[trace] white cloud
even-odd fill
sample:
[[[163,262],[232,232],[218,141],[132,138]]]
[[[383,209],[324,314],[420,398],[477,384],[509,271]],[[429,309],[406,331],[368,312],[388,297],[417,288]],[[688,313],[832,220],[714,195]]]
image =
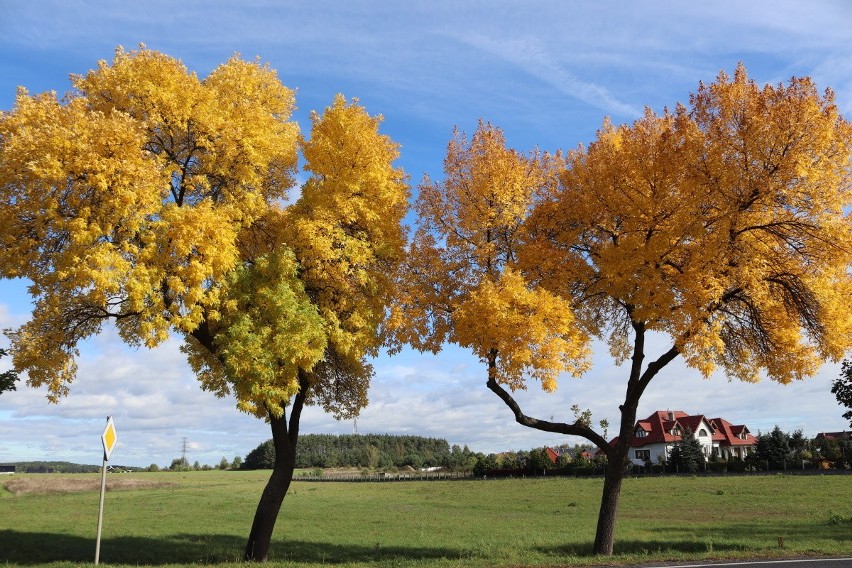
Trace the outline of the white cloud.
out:
[[[170,341],[154,351],[136,351],[122,347],[112,332],[105,333],[80,361],[80,374],[68,398],[55,405],[48,404],[42,391],[25,387],[0,396],[0,418],[5,434],[0,445],[0,462],[28,459],[65,459],[95,463],[100,459],[100,437],[107,414],[114,417],[120,438],[112,462],[134,465],[167,464],[179,455],[184,436],[190,444],[189,460],[216,465],[221,457],[243,456],[270,435],[266,423],[235,411],[232,398],[219,399],[201,390],[178,351],[177,341]],[[444,438],[452,444],[466,444],[476,451],[493,452],[583,441],[540,432],[517,425],[508,409],[485,386],[484,366],[473,357],[454,347],[436,356],[405,352],[394,358],[378,360],[369,405],[358,420],[358,432],[413,434]],[[651,383],[640,404],[639,418],[657,410],[674,409],[717,416],[748,425],[754,431],[767,431],[777,424],[787,431],[801,428],[811,437],[820,431],[843,429],[842,412],[828,390],[838,368],[828,365],[818,377],[791,385],[730,383],[720,376],[706,381],[676,360]],[[536,384],[514,394],[526,414],[546,419],[571,420],[570,406],[575,403],[592,411],[594,421],[609,419],[611,436],[618,422],[617,406],[624,397],[626,367],[616,368],[601,354],[586,378],[564,378],[555,394],[543,393]],[[352,433],[353,422],[337,422],[317,408],[307,408],[303,415],[301,433]]]

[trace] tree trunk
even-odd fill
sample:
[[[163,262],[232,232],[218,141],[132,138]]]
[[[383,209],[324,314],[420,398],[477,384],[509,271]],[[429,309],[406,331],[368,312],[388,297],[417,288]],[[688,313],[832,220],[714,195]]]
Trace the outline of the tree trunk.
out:
[[[488,357],[488,380],[486,384],[511,410],[519,424],[543,431],[583,437],[596,445],[607,457],[607,466],[594,547],[594,554],[611,556],[613,552],[616,519],[622,482],[625,475],[627,460],[634,431],[638,404],[643,392],[656,374],[680,353],[675,345],[654,361],[642,372],[644,353],[645,325],[641,322],[632,322],[635,332],[633,356],[624,404],[620,405],[621,417],[618,442],[613,446],[602,436],[593,430],[588,423],[578,420],[572,424],[541,420],[525,415],[515,400],[497,381],[497,349],[490,349]]]
[[[648,366],[642,373],[644,353],[645,325],[640,322],[632,322],[635,333],[631,370],[624,403],[619,407],[621,414],[618,442],[607,451],[607,466],[594,546],[594,554],[610,556],[613,554],[616,518],[622,482],[625,476],[627,461],[634,432],[638,403],[644,391],[656,374],[680,353],[675,345]]]
[[[622,481],[625,474],[625,460],[626,454],[618,447],[609,459],[605,472],[605,477],[593,551],[597,555],[611,556],[613,552],[615,533],[615,526]]]
[[[244,555],[244,561],[263,562],[267,560],[272,535],[279,511],[291,483],[295,466],[300,417],[309,387],[306,373],[300,369],[299,374],[300,392],[294,397],[288,426],[286,412],[280,417],[276,417],[270,412],[269,419],[276,453],[273,471],[260,499],[255,515]]]
[[[276,453],[272,473],[264,489],[257,507],[244,554],[244,561],[263,562],[267,561],[273,531],[282,503],[292,481],[296,460],[296,448],[298,439],[300,418],[310,384],[307,373],[300,368],[298,372],[299,391],[293,399],[292,407],[288,424],[286,410],[277,418],[272,412],[268,412],[274,448]],[[222,356],[216,348],[213,335],[210,330],[207,319],[190,334],[212,354],[222,360]]]
[[[244,561],[266,562],[268,555],[272,535],[279,511],[291,483],[295,464],[295,445],[290,443],[287,433],[286,420],[284,416],[277,418],[270,416],[270,422],[276,454],[274,465],[271,475],[264,489],[257,507],[244,555]]]

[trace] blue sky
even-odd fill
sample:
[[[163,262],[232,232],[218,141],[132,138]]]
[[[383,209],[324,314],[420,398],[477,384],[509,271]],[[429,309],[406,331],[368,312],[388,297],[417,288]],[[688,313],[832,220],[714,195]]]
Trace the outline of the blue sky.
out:
[[[445,148],[454,126],[471,133],[480,117],[504,129],[509,145],[523,151],[567,149],[590,141],[607,115],[617,124],[634,120],[646,106],[658,111],[687,100],[700,81],[712,82],[721,70],[731,73],[741,60],[756,81],[777,83],[804,74],[836,92],[839,108],[849,118],[852,114],[852,4],[847,1],[587,2],[430,1],[315,1],[176,2],[38,1],[0,0],[0,110],[11,110],[18,85],[33,92],[69,90],[68,74],[87,72],[101,59],[111,59],[117,45],[133,48],[141,43],[178,58],[202,77],[235,53],[269,62],[286,85],[297,88],[297,120],[307,130],[309,111],[327,106],[336,92],[358,98],[371,113],[384,115],[383,131],[402,145],[400,162],[415,187],[425,173],[440,179]],[[0,395],[0,462],[36,459],[98,463],[105,416],[114,415],[119,438],[111,462],[133,465],[166,464],[179,455],[183,438],[189,442],[189,460],[216,464],[222,456],[244,455],[269,436],[267,424],[237,412],[231,399],[217,399],[199,389],[174,340],[153,351],[126,349],[109,331],[85,344],[70,396],[57,405],[47,404],[44,392],[21,385],[18,390]],[[358,421],[358,431],[436,436],[486,452],[582,441],[525,429],[512,421],[508,411],[486,387],[483,365],[462,350],[448,349],[436,357],[407,352],[377,359],[370,404]],[[829,388],[840,367],[827,364],[815,378],[791,385],[735,383],[721,376],[706,380],[676,361],[654,380],[640,404],[640,416],[663,408],[719,416],[764,432],[778,424],[785,430],[803,429],[807,435],[849,427]],[[568,419],[574,402],[615,424],[626,370],[612,365],[605,348],[597,347],[593,368],[583,379],[564,379],[555,394],[545,394],[534,386],[517,396],[528,415]],[[0,281],[0,328],[18,326],[28,318],[29,304],[24,281]],[[303,415],[303,433],[350,433],[354,428],[312,408]]]

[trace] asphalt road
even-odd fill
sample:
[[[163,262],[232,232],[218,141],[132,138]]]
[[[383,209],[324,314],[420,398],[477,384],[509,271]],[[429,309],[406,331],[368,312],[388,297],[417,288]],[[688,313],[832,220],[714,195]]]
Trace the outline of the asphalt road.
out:
[[[645,568],[758,568],[852,568],[852,557],[845,558],[817,559],[764,560],[766,561],[727,562],[691,564],[674,564],[655,566],[649,566]]]

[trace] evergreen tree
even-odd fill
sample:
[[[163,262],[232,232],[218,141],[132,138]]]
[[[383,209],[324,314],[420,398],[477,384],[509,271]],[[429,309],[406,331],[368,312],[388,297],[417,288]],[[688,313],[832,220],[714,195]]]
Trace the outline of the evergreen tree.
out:
[[[668,462],[669,466],[677,471],[682,472],[695,473],[699,471],[704,462],[704,453],[703,448],[700,443],[691,430],[688,429],[681,442],[677,443],[672,449],[670,453]]]
[[[257,469],[272,469],[275,461],[275,450],[273,440],[271,439],[262,443],[248,454],[242,464],[242,469],[256,470]]]
[[[17,372],[14,370],[9,370],[4,372],[0,373],[0,392],[16,390],[16,386],[15,384],[19,379]],[[4,349],[0,349],[0,357],[6,356],[8,354]]]
[[[842,363],[841,376],[833,382],[831,391],[836,397],[838,403],[846,407],[847,411],[842,416],[850,422],[850,427],[852,427],[852,360],[847,360]]]
[[[786,460],[790,452],[790,437],[785,433],[776,425],[770,434],[759,434],[757,438],[756,458],[761,465],[768,465],[768,469],[784,469]]]

